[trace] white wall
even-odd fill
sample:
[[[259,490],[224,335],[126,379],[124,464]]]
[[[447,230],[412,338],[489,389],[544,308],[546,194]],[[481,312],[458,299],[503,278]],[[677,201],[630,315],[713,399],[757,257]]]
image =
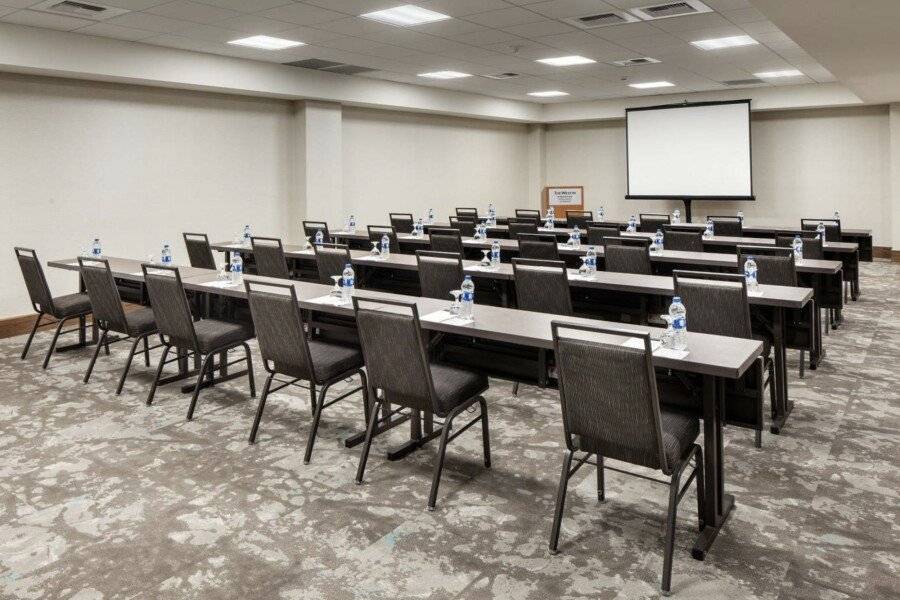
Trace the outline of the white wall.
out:
[[[12,244],[36,248],[42,260],[74,256],[95,234],[100,236],[108,255],[142,257],[157,253],[163,240],[173,242],[177,260],[187,260],[180,234],[185,231],[207,232],[211,238],[229,238],[249,220],[259,234],[286,235],[291,225],[289,198],[291,183],[291,106],[289,102],[46,78],[0,75],[0,206],[0,235],[6,242],[0,265],[6,276],[0,291],[0,317],[27,313],[31,309],[11,248]],[[55,295],[75,291],[76,275],[46,269],[51,288]]]
[[[891,246],[892,237],[890,219],[892,202],[890,179],[891,168],[890,131],[887,106],[800,111],[761,112],[752,114],[753,174],[755,202],[694,202],[694,220],[709,214],[733,214],[741,208],[749,221],[771,225],[798,224],[800,218],[828,216],[836,209],[841,211],[843,226],[872,228],[875,245]],[[625,218],[631,213],[669,211],[682,203],[654,201],[628,201],[624,199],[626,185],[625,126],[622,120],[548,126],[547,183],[551,185],[584,184],[586,203],[591,210],[603,203],[609,217]]]

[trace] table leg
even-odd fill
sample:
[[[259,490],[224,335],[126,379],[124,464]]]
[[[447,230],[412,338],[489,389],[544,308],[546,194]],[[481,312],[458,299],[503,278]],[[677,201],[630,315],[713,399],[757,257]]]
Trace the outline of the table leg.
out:
[[[392,461],[401,459],[425,445],[427,442],[440,436],[443,428],[433,429],[432,416],[428,413],[424,418],[426,425],[426,432],[423,432],[423,419],[422,412],[418,410],[411,410],[410,419],[410,440],[401,446],[387,453],[387,459]]]
[[[774,310],[773,328],[776,382],[776,398],[775,409],[772,416],[773,422],[770,428],[771,433],[778,434],[784,426],[793,408],[793,404],[788,397],[788,376],[786,362],[786,349],[784,341],[785,336],[784,309],[777,306]]]

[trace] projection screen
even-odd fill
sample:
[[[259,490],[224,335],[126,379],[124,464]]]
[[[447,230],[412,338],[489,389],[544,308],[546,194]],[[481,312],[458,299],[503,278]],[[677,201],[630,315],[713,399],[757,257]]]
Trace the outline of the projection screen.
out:
[[[642,199],[753,200],[751,168],[750,100],[670,105],[626,109],[627,139],[627,199]]]

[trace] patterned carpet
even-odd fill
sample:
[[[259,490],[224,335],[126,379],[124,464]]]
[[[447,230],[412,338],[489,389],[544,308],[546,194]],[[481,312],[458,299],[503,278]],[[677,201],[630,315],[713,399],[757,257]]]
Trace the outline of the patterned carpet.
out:
[[[257,446],[246,444],[255,408],[243,379],[203,392],[194,422],[184,420],[189,399],[172,385],[160,389],[153,407],[143,405],[150,375],[140,362],[121,397],[112,394],[127,348],[120,344],[109,358],[101,357],[90,385],[81,383],[89,351],[57,355],[45,373],[39,365],[48,340],[40,335],[28,360],[18,361],[23,338],[0,341],[0,595],[4,598],[322,598],[655,598],[661,569],[666,488],[614,473],[607,474],[607,503],[596,503],[593,467],[582,468],[572,481],[558,556],[550,556],[546,548],[562,453],[560,415],[556,393],[525,386],[515,399],[507,382],[494,381],[489,395],[494,467],[482,467],[478,426],[451,444],[435,513],[425,511],[435,444],[397,462],[386,462],[383,451],[403,441],[406,427],[377,438],[363,487],[353,483],[360,448],[346,450],[339,441],[364,425],[358,395],[325,411],[311,465],[301,464],[310,418],[307,395],[302,389],[271,396]],[[765,435],[763,450],[753,449],[751,431],[726,429],[726,484],[738,506],[704,563],[689,557],[696,521],[692,491],[682,502],[675,551],[672,594],[681,598],[896,598],[900,593],[900,500],[900,394],[897,383],[900,330],[900,264],[863,264],[862,297],[845,311],[846,324],[826,339],[828,354],[820,368],[802,380],[796,376],[796,352],[791,352],[791,394],[797,406],[782,436]]]

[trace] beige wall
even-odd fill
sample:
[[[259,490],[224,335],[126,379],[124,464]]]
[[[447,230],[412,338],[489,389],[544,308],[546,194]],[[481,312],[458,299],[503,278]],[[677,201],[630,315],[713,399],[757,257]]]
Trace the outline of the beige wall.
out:
[[[754,202],[695,203],[695,220],[707,214],[733,214],[740,208],[751,222],[776,225],[799,223],[799,218],[831,215],[835,209],[841,211],[843,226],[872,228],[876,245],[891,246],[890,126],[887,107],[876,107],[754,113],[752,123]],[[594,210],[602,202],[608,216],[624,218],[633,213],[671,210],[681,203],[650,201],[628,201],[623,198],[626,192],[625,133],[624,120],[548,126],[547,184],[584,184],[587,207]]]
[[[140,257],[158,254],[163,241],[173,242],[177,262],[186,260],[181,237],[183,231],[207,232],[211,238],[230,237],[248,221],[259,234],[286,235],[289,226],[288,199],[291,182],[291,104],[287,102],[54,79],[0,75],[0,235],[6,244],[0,262],[4,278],[0,293],[0,317],[27,313],[31,308],[10,246],[33,246],[43,260],[73,256],[97,234],[109,255]],[[55,295],[75,291],[76,276],[47,268],[48,279]]]

